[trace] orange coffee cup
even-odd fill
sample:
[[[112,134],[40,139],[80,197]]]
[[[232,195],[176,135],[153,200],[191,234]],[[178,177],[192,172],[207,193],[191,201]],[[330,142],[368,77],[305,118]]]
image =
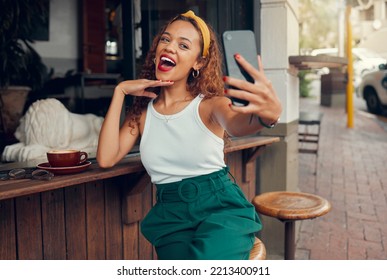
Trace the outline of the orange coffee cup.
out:
[[[53,167],[67,167],[76,166],[81,164],[85,162],[88,158],[88,154],[85,152],[77,150],[67,149],[65,150],[52,150],[48,152],[47,153],[47,157],[48,161],[52,168]]]

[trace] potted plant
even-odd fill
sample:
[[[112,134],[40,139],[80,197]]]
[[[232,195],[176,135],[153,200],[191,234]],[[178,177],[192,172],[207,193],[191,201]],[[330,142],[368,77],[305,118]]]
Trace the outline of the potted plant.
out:
[[[47,75],[47,69],[43,63],[41,57],[34,49],[32,45],[34,43],[32,36],[37,27],[47,20],[49,0],[0,0],[1,11],[0,12],[0,132],[4,133],[3,139],[13,134],[23,113],[26,100],[29,92],[37,90],[43,85]]]

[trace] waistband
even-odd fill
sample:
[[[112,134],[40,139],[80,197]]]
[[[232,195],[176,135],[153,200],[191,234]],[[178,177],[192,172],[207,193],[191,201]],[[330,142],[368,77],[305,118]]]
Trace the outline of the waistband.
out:
[[[198,176],[184,179],[180,181],[176,182],[161,184],[156,184],[157,191],[156,196],[157,202],[193,202],[197,200],[202,195],[217,191],[224,188],[223,183],[231,181],[228,175],[229,171],[229,167],[225,167],[218,171],[205,175]]]

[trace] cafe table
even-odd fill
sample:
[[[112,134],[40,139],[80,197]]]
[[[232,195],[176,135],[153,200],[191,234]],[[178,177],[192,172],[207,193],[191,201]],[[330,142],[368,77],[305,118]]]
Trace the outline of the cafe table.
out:
[[[111,259],[156,259],[155,253],[150,243],[140,233],[140,222],[155,202],[155,189],[141,162],[139,152],[129,154],[114,167],[106,169],[100,168],[94,159],[90,159],[91,164],[83,171],[70,174],[60,174],[48,181],[29,179],[12,179],[0,181],[0,259]],[[237,182],[250,201],[256,194],[256,159],[267,146],[280,141],[280,137],[258,136],[230,139],[225,146],[225,160]],[[0,165],[0,172],[15,168],[28,167],[27,163],[10,163]]]

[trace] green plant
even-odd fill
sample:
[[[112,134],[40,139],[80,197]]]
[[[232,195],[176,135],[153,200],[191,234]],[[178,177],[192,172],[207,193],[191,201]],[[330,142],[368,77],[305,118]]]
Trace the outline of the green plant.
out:
[[[32,45],[34,41],[31,37],[35,29],[47,19],[48,7],[48,0],[0,0],[0,5],[1,9],[0,14],[0,88],[5,88],[11,85],[29,86],[32,90],[39,89],[43,84],[47,75],[47,69],[38,53],[34,49]]]
[[[308,70],[302,70],[298,72],[299,82],[299,91],[300,97],[308,97],[310,93],[311,86],[311,82],[313,82],[306,76],[311,72]]]

